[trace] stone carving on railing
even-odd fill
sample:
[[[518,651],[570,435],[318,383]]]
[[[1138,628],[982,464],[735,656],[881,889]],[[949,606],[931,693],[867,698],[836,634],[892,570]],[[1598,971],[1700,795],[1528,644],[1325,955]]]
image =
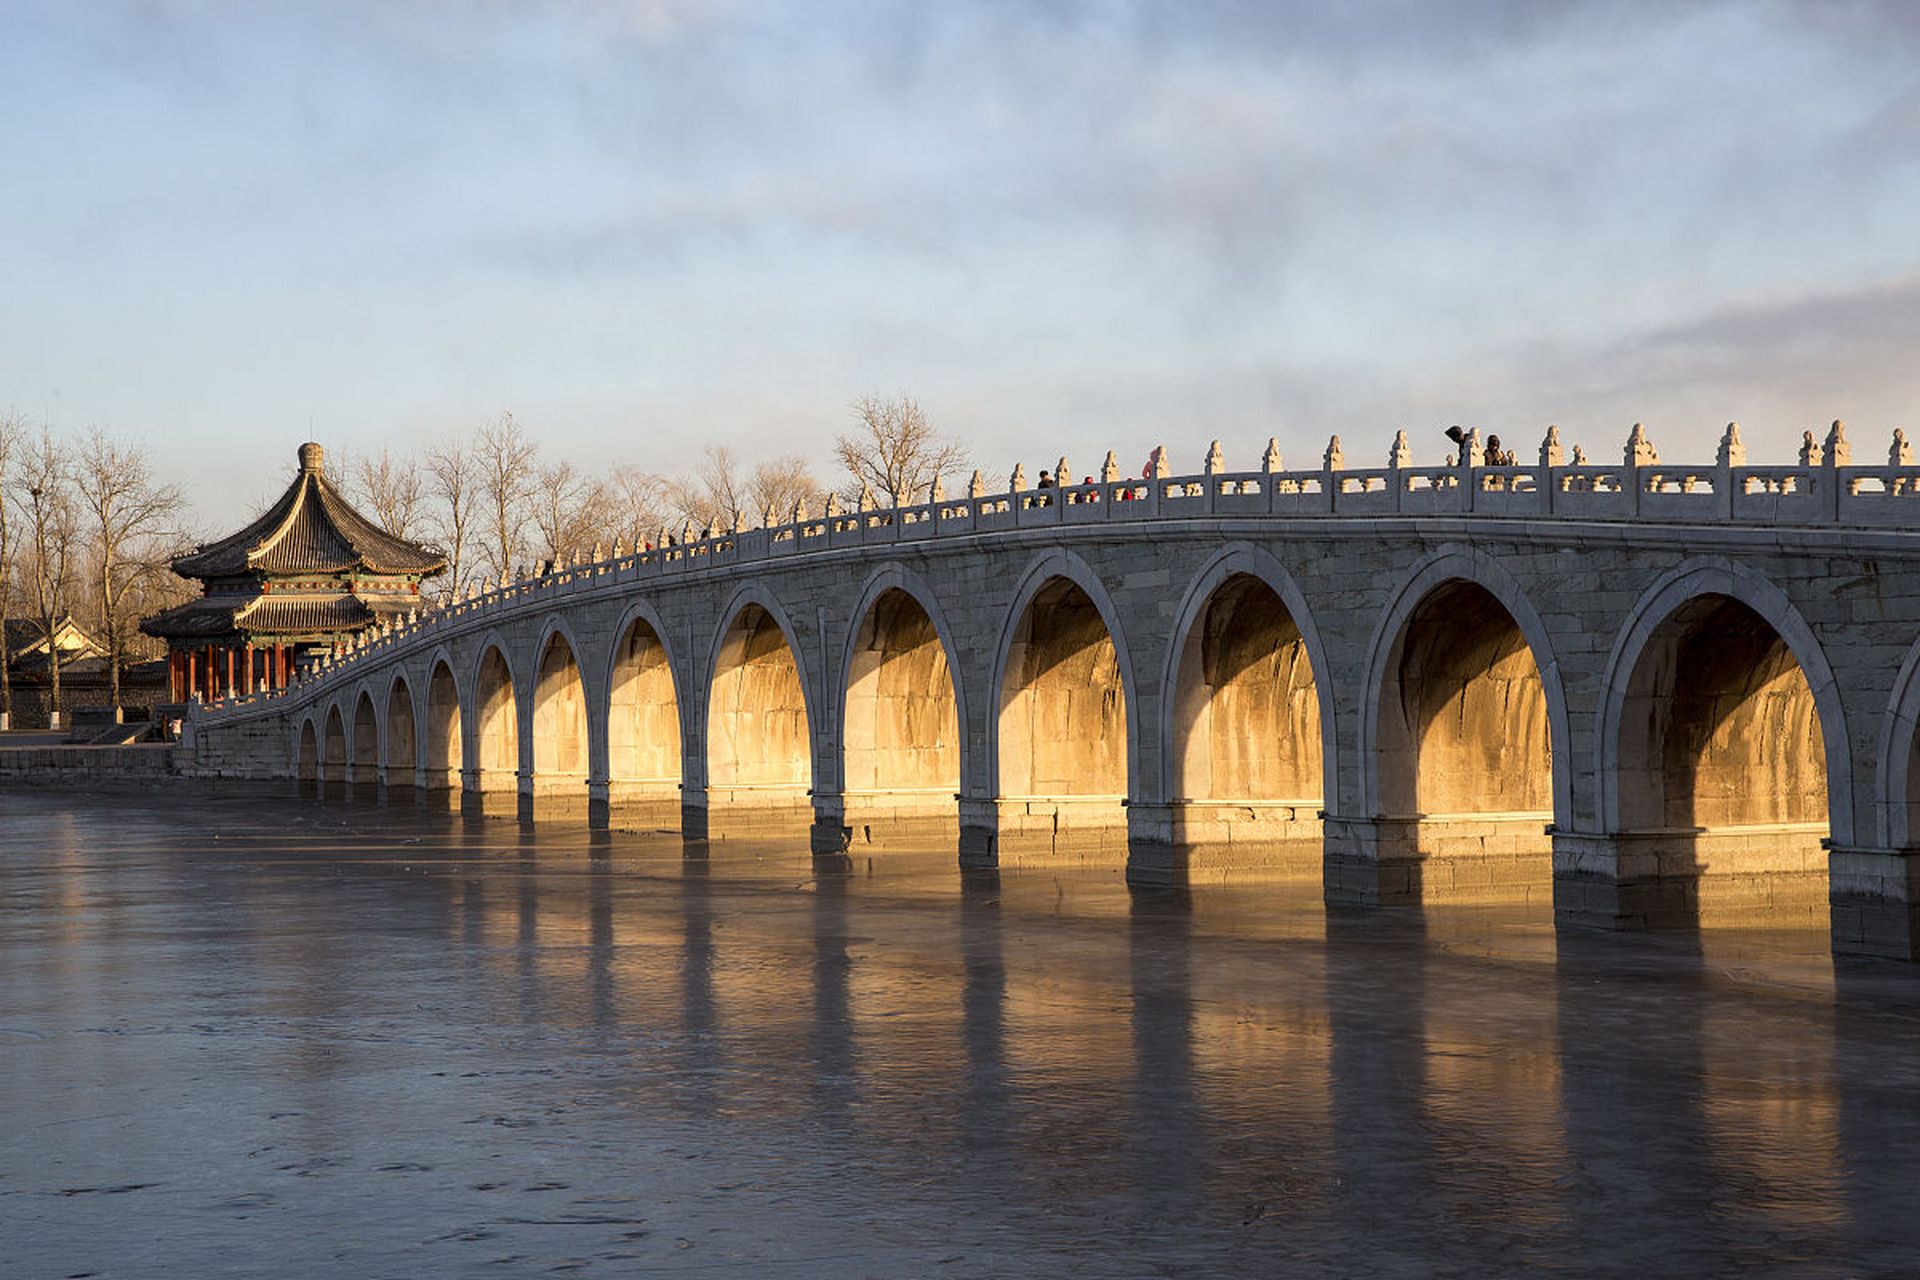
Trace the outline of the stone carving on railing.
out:
[[[1746,452],[1738,422],[1729,422],[1719,443],[1716,455],[1716,464],[1723,469],[1745,465]]]
[[[1404,429],[1396,430],[1394,438],[1389,450],[1387,464],[1390,469],[1396,470],[1410,468],[1413,464],[1412,452],[1407,433]]]
[[[1634,423],[1630,431],[1624,449],[1624,461],[1628,467],[1637,467],[1655,465],[1659,460],[1658,453],[1648,436],[1642,423]]]
[[[1541,468],[1549,468],[1562,466],[1564,462],[1564,454],[1559,426],[1551,423],[1547,428],[1542,440],[1539,451],[1539,460]]]
[[[381,660],[418,632],[470,614],[515,605],[536,584],[545,592],[586,589],[643,572],[685,572],[707,563],[839,545],[839,539],[925,537],[1051,522],[1155,519],[1202,515],[1430,514],[1848,525],[1920,532],[1920,508],[1886,505],[1895,496],[1908,505],[1920,496],[1920,478],[1905,430],[1893,430],[1886,466],[1853,467],[1845,422],[1835,419],[1823,441],[1803,432],[1796,466],[1749,466],[1739,424],[1727,423],[1710,467],[1662,466],[1642,423],[1630,428],[1619,467],[1593,466],[1578,443],[1563,466],[1560,428],[1549,425],[1541,441],[1538,466],[1487,467],[1477,428],[1450,432],[1461,452],[1435,469],[1417,469],[1406,431],[1396,431],[1383,468],[1346,470],[1340,436],[1330,436],[1319,471],[1285,472],[1277,438],[1269,438],[1258,472],[1231,473],[1220,441],[1211,441],[1199,475],[1173,477],[1165,446],[1154,447],[1142,480],[1122,476],[1115,452],[1107,451],[1098,485],[1074,485],[1067,458],[1057,463],[1063,502],[1025,493],[1024,464],[1014,467],[1010,494],[988,494],[982,473],[974,470],[965,499],[947,500],[940,476],[929,483],[928,505],[880,510],[870,487],[862,485],[859,519],[846,519],[838,494],[825,495],[826,520],[813,521],[805,500],[795,501],[787,525],[775,527],[771,508],[762,510],[757,530],[746,512],[734,513],[730,533],[696,536],[691,521],[684,520],[677,539],[662,526],[652,545],[615,536],[609,553],[604,541],[558,554],[551,561],[471,578],[425,609],[417,604],[305,659],[288,688],[223,699],[215,708],[255,705],[352,677],[365,661]]]
[[[1851,449],[1846,437],[1846,425],[1843,421],[1836,419],[1832,423],[1825,441],[1825,465],[1832,467],[1851,465]]]

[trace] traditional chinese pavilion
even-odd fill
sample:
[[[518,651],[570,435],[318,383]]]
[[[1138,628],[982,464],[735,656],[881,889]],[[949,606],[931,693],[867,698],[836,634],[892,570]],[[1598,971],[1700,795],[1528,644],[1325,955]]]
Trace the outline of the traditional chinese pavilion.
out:
[[[391,535],[355,511],[323,473],[324,449],[311,441],[298,448],[299,472],[286,492],[247,528],[171,561],[176,574],[202,582],[202,597],[142,620],[141,631],[168,641],[170,691],[175,702],[285,687],[303,656],[332,649],[341,639],[419,607],[421,580],[446,568],[446,559],[438,552]]]

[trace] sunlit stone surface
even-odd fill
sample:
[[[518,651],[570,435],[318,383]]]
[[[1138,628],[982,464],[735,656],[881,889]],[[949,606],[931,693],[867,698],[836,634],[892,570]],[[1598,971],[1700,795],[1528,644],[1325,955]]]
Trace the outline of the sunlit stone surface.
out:
[[[1920,1270],[1920,1106],[1920,988],[1910,967],[1830,961],[1825,933],[1555,934],[1545,904],[1328,914],[1314,879],[1128,893],[1120,869],[1071,858],[962,879],[948,843],[815,861],[803,831],[702,845],[546,823],[535,829],[419,808],[253,799],[42,797],[0,796],[0,1275],[450,1277],[547,1273],[848,1276],[1119,1275],[1903,1275]]]

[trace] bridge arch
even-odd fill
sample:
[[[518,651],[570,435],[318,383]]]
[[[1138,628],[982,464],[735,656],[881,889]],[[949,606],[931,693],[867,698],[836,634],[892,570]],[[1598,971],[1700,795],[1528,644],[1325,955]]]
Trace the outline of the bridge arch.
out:
[[[994,700],[987,761],[1002,834],[1096,834],[1107,829],[1125,829],[1123,798],[1136,794],[1138,718],[1134,670],[1117,610],[1097,573],[1078,554],[1055,548],[1037,555],[1020,579],[1002,623],[989,686]]]
[[[1561,673],[1549,634],[1522,586],[1495,558],[1475,548],[1443,548],[1418,561],[1389,600],[1369,645],[1358,729],[1363,811],[1376,823],[1382,856],[1418,864],[1422,897],[1546,897],[1551,889],[1551,848],[1545,825],[1568,823],[1572,810],[1568,716]]]
[[[469,759],[473,762],[466,770],[473,781],[472,789],[484,793],[517,791],[520,764],[519,683],[512,668],[508,644],[496,633],[490,633],[480,648],[473,668]]]
[[[591,745],[593,716],[577,639],[564,618],[554,614],[545,621],[533,657],[529,726],[531,740],[533,785],[537,794],[584,799],[593,751]]]
[[[1611,651],[1603,680],[1596,762],[1604,827],[1610,834],[1638,840],[1657,861],[1660,879],[1695,883],[1693,907],[1702,921],[1775,910],[1824,912],[1827,882],[1822,837],[1844,846],[1854,842],[1853,779],[1845,712],[1822,645],[1780,586],[1753,571],[1717,558],[1693,560],[1662,575],[1642,594]]]
[[[436,649],[428,663],[425,727],[421,754],[429,790],[459,790],[465,754],[462,708],[465,704],[450,653],[443,647]]]
[[[603,674],[602,687],[607,690],[605,721],[607,775],[611,800],[677,799],[686,754],[681,711],[684,684],[682,664],[674,655],[665,623],[649,602],[637,601],[628,606],[618,622]]]
[[[804,656],[788,613],[772,593],[757,583],[741,587],[726,604],[709,652],[706,726],[706,779],[709,789],[724,792],[723,802],[737,810],[782,808],[803,802],[814,781],[812,680],[808,679]]]
[[[1907,653],[1888,696],[1878,750],[1875,801],[1878,844],[1883,848],[1902,849],[1909,847],[1920,832],[1920,750],[1915,738],[1920,736],[1920,640]]]
[[[384,779],[389,785],[412,786],[419,758],[416,710],[413,692],[404,670],[396,669],[389,678],[385,695],[386,749],[383,770]]]
[[[296,734],[295,753],[295,779],[303,788],[319,782],[320,766],[319,735],[312,715],[301,718]]]
[[[354,700],[354,712],[350,742],[352,757],[349,779],[355,787],[373,786],[379,780],[381,768],[381,744],[378,714],[371,691],[363,686],[358,690]]]
[[[338,701],[329,704],[326,714],[320,761],[320,780],[325,785],[332,786],[346,783],[349,760],[345,718]]]
[[[1160,725],[1159,794],[1181,806],[1183,834],[1188,840],[1319,836],[1317,813],[1337,790],[1336,722],[1326,654],[1313,614],[1293,577],[1274,556],[1247,543],[1233,543],[1216,552],[1194,575],[1174,619],[1161,686],[1165,703]],[[1261,815],[1233,834],[1226,829],[1241,814]],[[1208,813],[1208,802],[1237,801]]]
[[[967,792],[971,771],[962,728],[969,723],[953,634],[936,596],[923,578],[905,566],[893,561],[870,573],[851,612],[835,699],[838,778],[849,802],[848,818],[856,822],[870,812],[874,817],[949,819],[956,813],[955,796]]]

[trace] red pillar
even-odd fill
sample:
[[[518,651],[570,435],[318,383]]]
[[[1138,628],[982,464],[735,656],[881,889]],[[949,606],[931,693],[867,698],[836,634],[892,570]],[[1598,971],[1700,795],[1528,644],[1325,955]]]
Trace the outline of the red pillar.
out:
[[[249,641],[243,648],[241,671],[241,693],[249,697],[254,691],[255,650]]]

